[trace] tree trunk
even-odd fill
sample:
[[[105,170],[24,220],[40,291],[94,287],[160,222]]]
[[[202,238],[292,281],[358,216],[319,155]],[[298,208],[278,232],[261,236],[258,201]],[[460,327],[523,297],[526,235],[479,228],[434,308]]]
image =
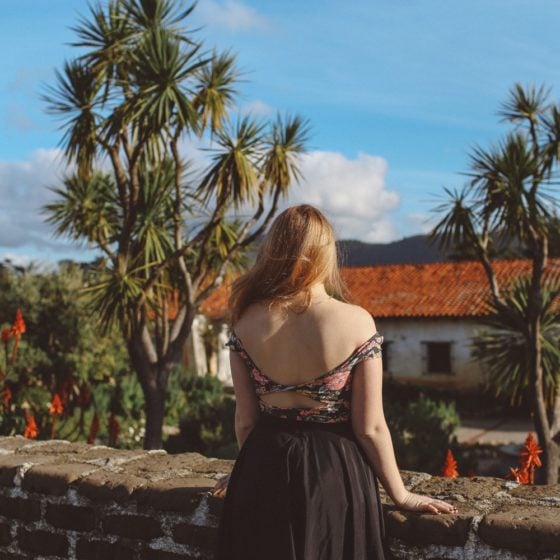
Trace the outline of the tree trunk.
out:
[[[147,329],[139,327],[134,330],[130,338],[125,337],[128,352],[131,364],[136,373],[142,388],[145,399],[146,429],[143,446],[147,450],[161,449],[163,445],[163,423],[165,416],[165,399],[169,376],[173,366],[181,363],[184,345],[191,331],[195,313],[195,307],[191,305],[188,312],[181,311],[172,329],[172,340],[164,357],[158,359],[158,357]]]
[[[547,445],[545,442],[545,449],[543,461],[544,481],[545,484],[557,484],[559,479],[560,459],[560,446],[552,440],[550,440]]]
[[[162,438],[163,424],[165,412],[165,400],[166,386],[159,386],[159,383],[150,384],[144,390],[145,402],[146,424],[146,430],[143,447],[147,450],[161,449],[163,443]],[[158,376],[154,371],[154,377]]]
[[[551,429],[546,408],[546,403],[544,391],[544,387],[542,363],[542,352],[540,336],[540,322],[538,317],[532,320],[530,339],[530,352],[531,356],[530,371],[532,380],[533,400],[533,410],[535,427],[540,445],[544,452],[542,456],[543,470],[543,477],[537,477],[540,479],[544,478],[544,484],[558,484],[558,472],[560,457],[560,451],[559,447],[552,438]]]

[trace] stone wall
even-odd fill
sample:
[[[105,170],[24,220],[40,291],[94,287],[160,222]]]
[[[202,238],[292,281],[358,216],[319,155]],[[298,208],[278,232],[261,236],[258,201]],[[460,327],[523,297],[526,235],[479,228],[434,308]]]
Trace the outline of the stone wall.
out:
[[[67,558],[83,560],[167,560],[210,559],[223,499],[205,495],[216,480],[231,470],[233,461],[205,457],[197,453],[169,455],[164,452],[128,451],[58,440],[35,442],[20,437],[0,438],[0,560],[55,559]],[[498,479],[478,477],[474,478],[444,479],[421,473],[402,472],[408,488],[454,502],[460,510],[456,515],[422,515],[397,511],[385,497],[385,521],[390,546],[395,558],[409,559],[560,559],[560,486],[524,486]]]

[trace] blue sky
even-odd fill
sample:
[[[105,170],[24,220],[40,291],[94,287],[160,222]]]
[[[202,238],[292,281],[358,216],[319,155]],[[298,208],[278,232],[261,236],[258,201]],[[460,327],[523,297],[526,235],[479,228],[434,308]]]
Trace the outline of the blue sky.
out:
[[[242,111],[252,110],[266,119],[277,111],[296,112],[308,118],[312,127],[311,152],[302,165],[307,181],[293,190],[289,203],[305,201],[319,205],[333,219],[340,237],[384,242],[427,231],[430,213],[443,186],[461,186],[470,148],[476,144],[486,146],[506,130],[495,114],[514,82],[550,85],[553,98],[560,98],[560,34],[560,3],[550,0],[351,0],[266,1],[248,0],[200,0],[191,20],[208,47],[234,50],[246,75],[239,104]],[[52,197],[46,186],[55,186],[63,168],[55,150],[61,134],[53,117],[45,113],[39,94],[46,83],[53,83],[54,69],[73,56],[71,27],[88,8],[84,0],[3,0],[0,27],[2,70],[0,74],[0,120],[3,132],[0,138],[0,258],[26,259],[91,258],[92,252],[55,238],[37,209]]]

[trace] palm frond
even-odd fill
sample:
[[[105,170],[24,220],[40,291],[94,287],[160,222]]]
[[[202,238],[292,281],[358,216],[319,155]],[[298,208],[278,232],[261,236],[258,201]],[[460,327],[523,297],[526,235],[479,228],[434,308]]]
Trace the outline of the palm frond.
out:
[[[69,161],[77,163],[80,170],[90,171],[98,148],[98,128],[102,117],[97,111],[101,102],[98,96],[102,84],[100,79],[87,64],[79,61],[65,62],[63,72],[55,71],[57,83],[56,87],[47,87],[47,93],[41,95],[42,100],[47,103],[47,112],[54,114],[63,119],[61,127],[65,132],[59,144],[64,147],[65,154]]]
[[[214,195],[218,201],[231,201],[237,209],[244,202],[253,203],[259,188],[259,177],[258,162],[263,153],[263,133],[264,125],[257,123],[246,116],[239,120],[233,129],[231,127],[218,131],[216,138],[217,148],[209,149],[214,153],[210,167],[202,179],[198,189],[198,194],[205,203]]]
[[[548,100],[550,93],[550,89],[546,88],[542,85],[538,87],[534,86],[525,86],[516,82],[510,91],[508,100],[502,104],[498,114],[503,120],[518,123],[525,121],[536,123],[538,117],[548,109]]]
[[[262,160],[263,174],[264,178],[270,189],[278,188],[283,197],[287,195],[288,189],[292,182],[300,180],[301,176],[300,168],[301,156],[305,153],[310,131],[308,122],[299,116],[288,116],[284,118],[278,115],[270,134],[265,140],[266,151]]]
[[[202,66],[197,71],[196,76],[198,83],[195,89],[195,95],[193,104],[200,117],[200,134],[204,131],[209,123],[211,133],[215,134],[223,125],[227,121],[228,109],[232,106],[236,92],[234,85],[239,81],[239,73],[235,67],[236,59],[231,53],[213,54],[209,63]]]

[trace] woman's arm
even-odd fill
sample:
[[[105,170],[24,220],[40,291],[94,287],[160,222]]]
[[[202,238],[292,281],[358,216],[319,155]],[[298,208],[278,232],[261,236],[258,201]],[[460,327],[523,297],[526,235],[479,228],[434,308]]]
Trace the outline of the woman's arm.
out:
[[[260,413],[256,393],[245,362],[233,349],[230,353],[230,363],[236,403],[235,416],[235,431],[239,449],[241,449],[247,437],[254,427],[258,420]]]
[[[364,450],[368,458],[383,486],[395,504],[400,508],[418,511],[426,511],[436,513],[444,512],[449,513],[456,511],[455,507],[445,502],[409,492],[404,485],[397,465],[391,436],[384,416],[382,398],[382,359],[380,355],[376,355],[359,363],[353,372],[352,391],[352,422],[353,430],[360,445]]]
[[[260,413],[256,394],[253,386],[246,366],[244,362],[237,352],[230,350],[230,363],[236,403],[235,416],[235,432],[239,449],[241,449],[251,431],[252,431],[258,419]],[[227,485],[229,478],[229,474],[219,480],[209,494],[218,497],[224,497],[227,491]]]

